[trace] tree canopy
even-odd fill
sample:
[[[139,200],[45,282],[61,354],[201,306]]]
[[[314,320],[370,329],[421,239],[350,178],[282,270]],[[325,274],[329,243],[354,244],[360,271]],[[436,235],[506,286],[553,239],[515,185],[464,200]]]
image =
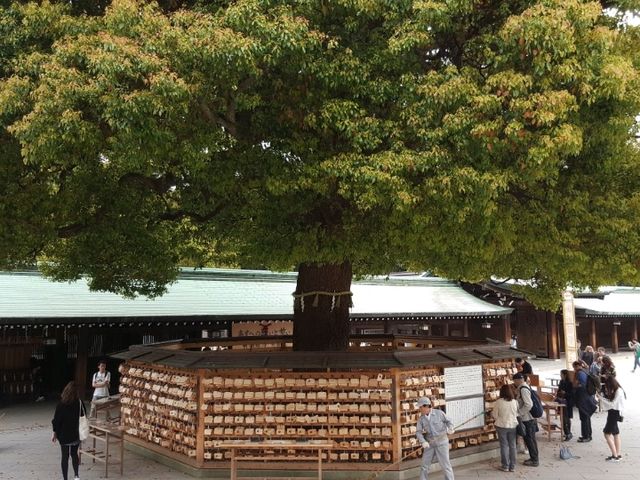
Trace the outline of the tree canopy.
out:
[[[540,307],[555,308],[565,285],[640,284],[640,172],[636,117],[640,111],[640,31],[622,21],[622,15],[640,9],[637,1],[599,2],[576,0],[248,0],[177,3],[116,0],[92,12],[78,3],[5,3],[0,9],[0,267],[10,268],[42,258],[45,272],[57,279],[89,278],[92,287],[127,294],[159,295],[176,276],[180,260],[186,256],[204,264],[223,260],[285,270],[302,264],[333,265],[348,262],[356,274],[379,274],[397,267],[427,269],[450,278],[477,281],[493,276],[532,280],[524,293]]]

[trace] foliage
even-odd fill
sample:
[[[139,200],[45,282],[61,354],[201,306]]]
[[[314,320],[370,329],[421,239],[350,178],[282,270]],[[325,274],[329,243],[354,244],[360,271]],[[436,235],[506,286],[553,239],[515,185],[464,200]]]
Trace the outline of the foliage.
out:
[[[640,172],[635,117],[640,110],[639,29],[620,23],[623,12],[637,11],[640,1],[605,2],[620,13],[604,13],[601,3],[578,0],[248,0],[161,4],[115,0],[103,15],[64,4],[12,4],[0,8],[0,259],[5,268],[36,258],[48,259],[47,273],[60,280],[88,274],[94,288],[157,296],[175,276],[180,258],[233,261],[284,269],[303,263],[336,264],[349,260],[357,274],[384,273],[399,263],[475,282],[493,276],[532,279],[526,294],[541,307],[554,307],[565,285],[590,286],[617,282],[640,283]]]

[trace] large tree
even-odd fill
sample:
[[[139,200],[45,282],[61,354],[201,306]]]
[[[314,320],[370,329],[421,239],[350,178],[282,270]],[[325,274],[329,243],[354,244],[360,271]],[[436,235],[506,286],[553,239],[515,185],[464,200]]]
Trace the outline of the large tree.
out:
[[[493,276],[529,279],[525,293],[540,307],[554,308],[565,285],[592,286],[615,282],[640,283],[640,157],[634,139],[640,104],[640,45],[638,29],[622,21],[623,13],[638,10],[638,1],[594,2],[575,0],[251,0],[191,2],[115,0],[104,10],[108,2],[14,3],[0,8],[0,267],[9,268],[40,259],[44,272],[56,279],[88,278],[91,287],[131,295],[159,295],[176,276],[180,260],[188,257],[204,264],[224,259],[276,269],[299,268],[294,313],[294,342],[297,349],[343,349],[347,347],[349,292],[352,275],[384,273],[397,266],[427,269],[448,277],[476,281]]]

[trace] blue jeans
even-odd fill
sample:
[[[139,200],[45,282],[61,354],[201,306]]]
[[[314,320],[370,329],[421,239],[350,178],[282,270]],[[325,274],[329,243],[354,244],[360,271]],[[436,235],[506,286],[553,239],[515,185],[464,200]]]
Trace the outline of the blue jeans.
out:
[[[634,373],[636,369],[638,367],[640,367],[640,357],[636,356],[634,356],[634,365],[633,369]]]
[[[496,427],[500,446],[501,464],[502,467],[507,467],[511,469],[515,468],[516,460],[516,428],[506,428]]]

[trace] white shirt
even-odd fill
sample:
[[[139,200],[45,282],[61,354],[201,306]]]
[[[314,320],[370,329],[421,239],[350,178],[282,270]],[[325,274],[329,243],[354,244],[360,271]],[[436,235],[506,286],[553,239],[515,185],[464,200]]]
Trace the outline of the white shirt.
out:
[[[518,403],[516,399],[508,401],[500,397],[494,404],[491,414],[495,421],[495,426],[497,427],[510,429],[517,427],[518,423],[517,417],[518,413]]]
[[[616,392],[613,400],[608,400],[603,394],[601,397],[602,405],[604,410],[608,411],[609,410],[618,410],[622,414],[624,406],[624,396],[625,398],[624,392],[621,388],[617,388]]]
[[[97,383],[110,382],[110,373],[106,370],[105,373],[98,372],[94,374],[93,378],[93,382]],[[109,391],[108,386],[96,387],[93,394],[93,398],[100,398],[109,396]]]

